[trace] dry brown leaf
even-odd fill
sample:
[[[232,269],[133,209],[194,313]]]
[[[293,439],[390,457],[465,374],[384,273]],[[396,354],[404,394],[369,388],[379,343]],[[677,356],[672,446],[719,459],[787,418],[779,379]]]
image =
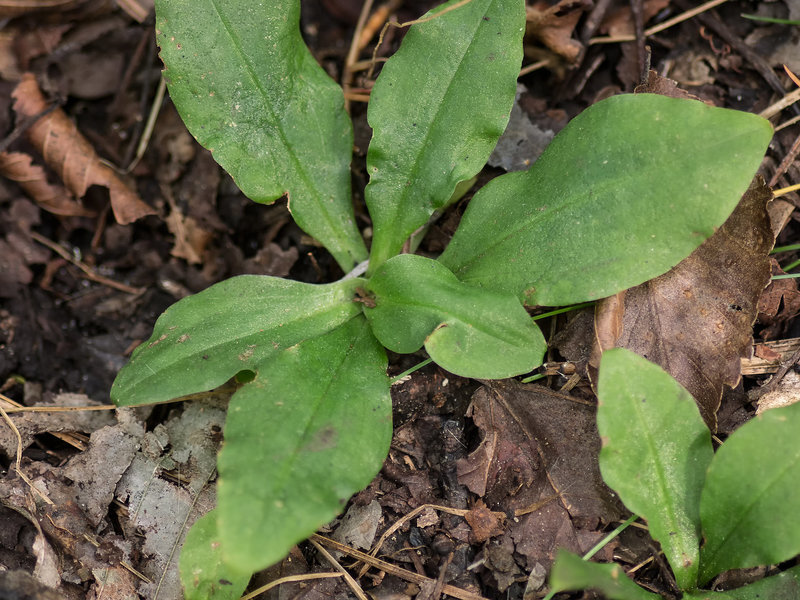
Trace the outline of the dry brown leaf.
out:
[[[203,254],[208,243],[213,237],[211,233],[205,230],[191,217],[185,217],[177,210],[173,210],[165,220],[169,231],[175,236],[174,245],[171,251],[171,255],[177,258],[182,258],[193,264],[198,264],[202,262]]]
[[[600,31],[608,34],[613,37],[634,35],[634,20],[630,6],[624,5],[614,11],[609,13],[603,21],[600,27]],[[645,23],[658,14],[658,13],[669,5],[670,0],[645,0],[643,3],[643,15]]]
[[[0,152],[0,175],[15,182],[42,208],[54,214],[65,216],[96,216],[95,212],[84,207],[72,197],[66,189],[61,186],[48,184],[44,169],[40,166],[32,164],[32,159],[29,155],[18,152]]]
[[[108,188],[113,212],[118,224],[128,224],[155,211],[141,200],[116,174],[111,168],[104,164],[86,139],[81,135],[72,121],[60,109],[56,109],[41,118],[29,128],[26,134],[30,141],[42,155],[49,166],[59,175],[66,186],[75,196],[82,197],[90,186],[99,185]],[[15,112],[21,117],[33,117],[47,108],[47,104],[32,73],[25,73],[13,94]]]
[[[493,537],[501,535],[504,531],[503,522],[498,516],[498,514],[488,509],[486,505],[482,500],[478,500],[473,508],[466,512],[464,517],[471,529],[476,543],[482,543]]]
[[[767,340],[775,338],[785,323],[796,316],[800,311],[800,293],[796,278],[771,280],[762,294],[758,304],[758,322],[766,327],[761,333],[762,340]],[[784,273],[775,259],[771,259],[771,275],[780,275]]]
[[[679,381],[694,397],[706,422],[713,431],[716,427],[716,412],[720,404],[723,386],[737,386],[741,375],[741,358],[749,355],[758,300],[770,277],[768,253],[774,241],[766,207],[773,194],[758,175],[735,210],[719,230],[688,257],[669,272],[624,293],[624,297],[616,296],[599,302],[595,324],[601,351],[613,347],[625,347],[658,364]]]
[[[560,0],[557,5],[551,6],[545,1],[540,1],[527,8],[526,16],[527,20],[527,33],[536,37],[546,46],[555,53],[574,63],[582,53],[583,45],[577,40],[572,38],[572,33],[583,12],[592,6],[591,0]]]
[[[655,70],[648,71],[648,78],[646,82],[640,85],[635,88],[635,93],[651,93],[676,98],[699,100],[701,99],[678,86],[678,82],[670,78],[660,76]]]

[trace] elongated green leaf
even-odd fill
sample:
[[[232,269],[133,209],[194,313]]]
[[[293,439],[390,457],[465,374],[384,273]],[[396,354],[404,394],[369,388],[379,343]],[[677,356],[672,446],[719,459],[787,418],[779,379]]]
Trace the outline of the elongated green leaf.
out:
[[[683,599],[688,600],[800,600],[800,565],[773,576],[765,578],[751,584],[735,589],[722,592],[715,592],[700,591],[683,594]]]
[[[628,578],[618,564],[603,564],[584,561],[580,557],[560,549],[551,570],[549,583],[552,591],[567,591],[587,589],[592,588],[600,591],[610,600],[658,600],[660,597],[641,588]]]
[[[222,559],[221,547],[217,530],[217,513],[216,509],[201,517],[191,528],[188,533],[180,555],[179,569],[185,600],[236,600],[241,597],[252,575],[250,571],[242,572],[225,564]]]
[[[392,351],[403,353],[414,352],[424,345],[433,360],[444,368],[460,376],[482,378],[504,378],[528,372],[540,364],[546,347],[543,335],[514,295],[496,293],[463,284],[447,269],[435,260],[404,253],[384,263],[368,283],[368,289],[373,295],[374,308],[364,308],[377,339]]]
[[[472,0],[462,7],[446,12],[457,0],[451,0],[427,15],[442,14],[411,27],[398,51],[385,65],[371,93],[367,118],[374,132],[366,159],[370,182],[366,189],[366,201],[373,220],[374,238],[371,254],[371,272],[400,250],[405,240],[430,217],[435,209],[445,206],[459,182],[470,178],[483,167],[508,121],[516,90],[516,80],[522,58],[522,37],[525,27],[525,9],[523,0]]]
[[[700,525],[700,495],[707,467],[713,456],[710,435],[690,394],[658,366],[625,349],[617,348],[606,351],[602,356],[598,386],[599,405],[597,419],[598,428],[604,444],[599,457],[601,472],[606,483],[615,490],[628,508],[646,519],[652,536],[659,542],[674,571],[678,585],[683,589],[696,588],[699,563]]]
[[[134,352],[129,363],[119,372],[111,391],[111,400],[121,406],[154,403],[217,387],[242,370],[258,371],[276,353],[303,340],[324,334],[357,315],[362,309],[352,301],[359,279],[327,285],[312,285],[272,277],[246,275],[229,279],[174,304],[158,318],[151,339],[140,345]]]
[[[170,95],[191,133],[209,150],[247,196],[256,201],[269,203],[287,193],[294,218],[300,227],[325,245],[346,272],[367,254],[354,220],[350,194],[349,165],[352,153],[352,126],[344,109],[342,91],[319,66],[303,42],[299,29],[300,1],[157,0],[157,35]]]
[[[718,450],[710,466],[702,495],[700,507],[705,542],[701,554],[701,584],[724,570],[776,563],[786,560],[800,553],[800,468],[800,403],[764,412],[735,431]]]
[[[323,336],[305,341],[281,352],[256,379],[239,390],[231,400],[224,432],[225,443],[219,456],[218,519],[224,559],[230,564],[255,571],[279,560],[297,543],[337,515],[351,495],[366,486],[380,469],[388,450],[392,432],[391,405],[385,353],[372,334],[365,319],[359,316]]]
[[[521,295],[529,305],[563,305],[608,296],[662,274],[692,252],[725,221],[750,183],[773,132],[769,123],[760,117],[746,113],[710,107],[700,102],[645,94],[616,96],[597,103],[572,120],[527,172],[506,174],[491,181],[472,200],[455,235],[440,260],[463,281]]]

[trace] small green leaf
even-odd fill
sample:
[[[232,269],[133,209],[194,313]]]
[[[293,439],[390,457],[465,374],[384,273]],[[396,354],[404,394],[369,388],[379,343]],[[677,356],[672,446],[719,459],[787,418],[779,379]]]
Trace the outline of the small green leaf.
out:
[[[353,302],[354,290],[362,280],[354,279],[334,284],[312,285],[266,276],[245,275],[229,279],[174,304],[163,313],[156,322],[151,338],[135,350],[130,361],[118,374],[111,391],[111,398],[117,405],[126,406],[159,402],[185,395],[215,388],[243,370],[257,372],[276,353],[303,340],[324,334],[359,314],[360,306]]]
[[[623,348],[614,348],[602,354],[598,386],[599,405],[597,419],[598,429],[604,444],[599,457],[601,472],[606,483],[615,490],[628,508],[646,519],[652,536],[659,542],[674,571],[679,586],[683,589],[696,588],[699,563],[700,525],[700,495],[707,467],[713,456],[710,435],[690,394],[658,366]]]
[[[701,584],[724,570],[779,563],[800,553],[800,502],[800,443],[797,438],[800,427],[800,403],[769,410],[739,427],[718,450],[709,469],[702,495],[700,509],[705,542],[701,552]]]
[[[191,528],[188,533],[180,555],[179,568],[181,581],[184,591],[185,600],[238,600],[246,588],[252,575],[251,571],[241,572],[223,563],[217,528],[217,510],[212,510],[197,521]]]
[[[245,0],[158,0],[156,30],[170,95],[191,133],[231,175],[243,192],[254,201],[269,203],[287,193],[293,217],[299,226],[325,245],[345,271],[368,255],[355,224],[350,194],[350,165],[353,138],[351,122],[344,109],[342,91],[319,66],[302,40],[299,28],[300,0],[257,2]]]
[[[491,181],[471,201],[458,230],[440,260],[463,281],[520,295],[528,305],[564,305],[609,296],[662,274],[692,252],[724,222],[746,190],[762,158],[773,131],[768,121],[755,115],[707,106],[701,102],[645,94],[616,96],[594,104],[571,121],[527,172],[505,174]]]
[[[515,81],[522,62],[522,38],[525,28],[525,9],[523,0],[472,0],[463,6],[411,27],[397,53],[384,65],[372,91],[368,111],[368,120],[374,132],[367,156],[367,168],[371,179],[365,193],[375,232],[371,255],[371,272],[400,250],[407,238],[427,221],[435,209],[445,207],[458,182],[469,179],[483,167],[508,121],[516,90]],[[451,0],[430,12],[425,18],[446,10],[457,1]]]
[[[742,587],[722,592],[714,592],[700,591],[683,594],[683,600],[800,600],[800,565],[773,576],[765,578]]]
[[[560,549],[551,570],[549,584],[553,592],[589,589],[595,589],[601,592],[610,600],[658,600],[660,597],[641,588],[629,579],[618,564],[603,564],[584,561],[580,557]]]
[[[392,258],[382,265],[368,283],[367,289],[373,294],[374,308],[364,308],[377,339],[390,350],[401,353],[411,353],[424,346],[435,362],[452,373],[466,377],[485,378],[505,378],[527,372],[539,365],[547,345],[540,331],[514,295],[496,293],[461,283],[452,273],[438,262],[421,256],[404,254]]]
[[[373,336],[364,317],[355,318],[325,335],[310,339],[282,351],[254,381],[245,385],[231,398],[225,430],[225,443],[219,455],[218,516],[224,560],[241,569],[259,570],[283,558],[295,543],[301,541],[337,515],[351,495],[365,487],[378,472],[387,453],[392,434],[391,403],[385,353]]]

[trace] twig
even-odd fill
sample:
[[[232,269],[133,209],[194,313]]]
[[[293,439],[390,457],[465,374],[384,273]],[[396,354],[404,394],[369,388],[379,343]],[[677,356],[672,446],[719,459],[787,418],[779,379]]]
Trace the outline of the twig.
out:
[[[275,587],[288,583],[301,582],[311,580],[333,578],[341,578],[344,574],[340,572],[338,573],[313,573],[288,576],[282,577],[262,586],[240,598],[239,600],[251,600],[257,596],[266,592]]]
[[[309,539],[309,540],[315,547],[335,569],[342,573],[343,576],[348,585],[356,596],[361,600],[369,600],[359,584],[355,580],[333,556],[324,548],[320,544],[315,538],[320,536],[315,536]]]
[[[373,0],[365,0],[361,10],[346,59],[342,76],[342,85],[345,95],[345,110],[349,111],[349,101],[352,99],[347,96],[350,91],[353,76],[353,71],[352,66],[357,60],[359,52],[359,42],[361,34],[373,4]]]
[[[63,248],[54,242],[33,231],[29,233],[33,239],[43,245],[55,252],[64,259],[77,267],[84,272],[87,278],[91,280],[126,293],[137,295],[143,294],[146,288],[135,288],[103,276],[98,274],[87,265],[81,261],[74,258]]]
[[[21,469],[21,457],[23,452],[21,435],[19,431],[4,409],[0,406],[0,415],[7,424],[17,438],[17,451],[15,459],[15,470],[22,480],[43,500],[48,504],[53,505],[53,501],[48,498],[44,493],[39,490]]]

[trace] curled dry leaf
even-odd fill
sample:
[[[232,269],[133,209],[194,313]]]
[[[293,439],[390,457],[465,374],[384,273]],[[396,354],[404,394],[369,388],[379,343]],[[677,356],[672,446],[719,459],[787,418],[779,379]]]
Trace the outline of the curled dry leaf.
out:
[[[562,0],[552,7],[546,2],[540,0],[527,8],[526,16],[527,22],[527,33],[536,37],[546,46],[555,53],[565,58],[572,63],[576,62],[583,49],[583,45],[572,37],[573,30],[584,11],[593,5],[590,0]]]
[[[736,386],[741,376],[741,358],[749,354],[752,343],[752,327],[756,317],[758,299],[770,279],[769,253],[774,241],[766,206],[773,194],[758,175],[735,210],[719,230],[693,253],[666,274],[599,303],[596,310],[595,328],[601,351],[613,347],[625,347],[658,364],[679,381],[695,398],[705,421],[713,431],[716,427],[716,412],[720,404],[723,386]]]
[[[34,200],[40,207],[54,214],[65,216],[93,216],[97,213],[84,207],[72,197],[64,187],[48,183],[44,169],[40,166],[32,164],[32,159],[29,155],[18,152],[0,152],[0,175],[18,183],[28,196]]]
[[[108,188],[113,212],[118,224],[128,224],[146,215],[154,214],[154,210],[146,204],[117,176],[113,170],[102,162],[90,144],[78,131],[74,124],[62,110],[56,109],[41,118],[29,128],[26,134],[29,140],[42,155],[49,166],[59,175],[66,186],[75,196],[82,197],[90,186],[99,185]],[[13,94],[15,112],[21,117],[35,116],[47,108],[47,103],[38,86],[34,74],[25,73]]]

